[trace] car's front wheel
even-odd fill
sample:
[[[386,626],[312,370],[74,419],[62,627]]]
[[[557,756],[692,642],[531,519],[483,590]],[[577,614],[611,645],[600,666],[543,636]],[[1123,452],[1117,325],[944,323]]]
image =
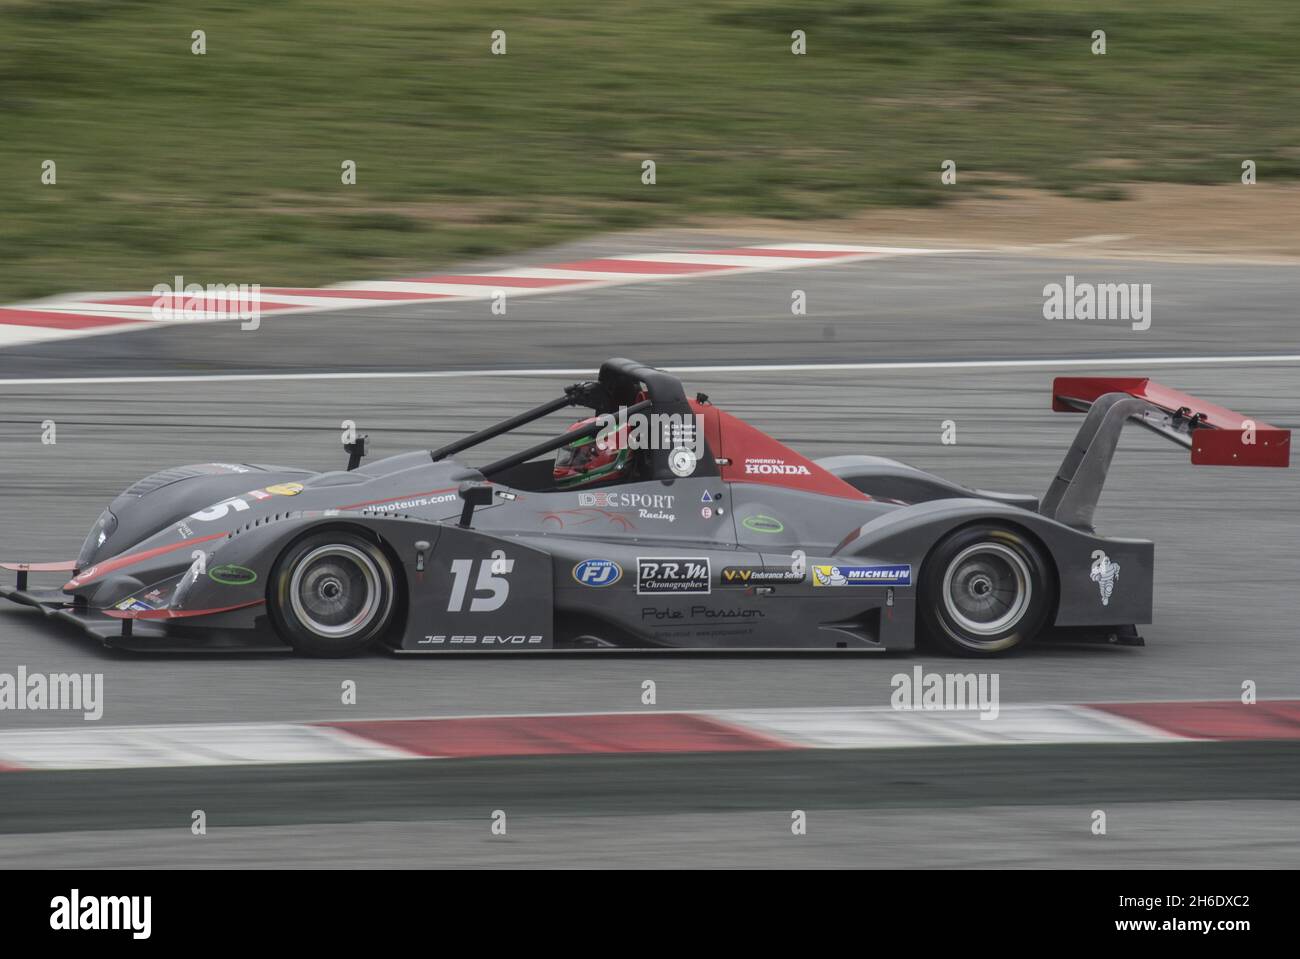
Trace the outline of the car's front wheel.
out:
[[[938,650],[968,656],[1004,654],[1033,640],[1045,623],[1054,603],[1054,583],[1050,565],[1039,546],[1014,528],[982,523],[956,531],[937,544],[927,558],[922,573],[919,601],[923,635]]]
[[[337,529],[309,535],[291,545],[277,562],[271,578],[268,601],[275,624],[286,642],[302,654],[323,657],[347,656],[356,653],[384,633],[393,618],[396,594],[392,565],[381,548],[357,534]]]

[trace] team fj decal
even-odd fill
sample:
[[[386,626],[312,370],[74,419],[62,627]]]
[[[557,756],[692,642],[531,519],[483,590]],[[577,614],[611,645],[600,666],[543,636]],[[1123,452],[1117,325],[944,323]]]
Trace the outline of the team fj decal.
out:
[[[620,565],[614,561],[603,559],[587,559],[575,565],[572,574],[575,581],[584,586],[600,588],[613,585],[621,579],[623,570]]]
[[[776,458],[747,458],[744,462],[744,474],[749,475],[792,475],[811,476],[810,471],[806,465],[787,463],[784,459]]]
[[[774,517],[759,514],[747,517],[742,520],[742,526],[749,531],[764,534],[778,534],[784,531],[784,524]]]
[[[1107,607],[1114,590],[1115,583],[1119,579],[1120,565],[1112,561],[1103,550],[1094,550],[1091,555],[1093,561],[1090,570],[1090,577],[1092,581],[1098,584],[1102,605]]]
[[[671,523],[675,521],[674,494],[635,493],[614,491],[588,491],[578,493],[578,507],[612,510],[635,510],[639,519],[665,520]]]
[[[764,584],[799,584],[805,581],[805,571],[775,566],[731,566],[723,569],[721,575],[721,586],[748,586]]]
[[[711,590],[711,567],[709,557],[637,557],[637,595],[688,594],[709,594]]]
[[[910,586],[912,570],[910,565],[887,565],[865,566],[833,565],[817,565],[812,567],[814,587],[871,586]]]

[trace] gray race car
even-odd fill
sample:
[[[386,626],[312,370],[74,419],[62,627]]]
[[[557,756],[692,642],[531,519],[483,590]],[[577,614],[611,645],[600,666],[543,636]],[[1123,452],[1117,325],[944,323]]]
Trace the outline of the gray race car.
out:
[[[594,381],[574,384],[550,402],[436,450],[409,452],[365,464],[366,438],[347,444],[348,469],[322,472],[243,463],[209,463],[167,469],[134,483],[101,513],[74,562],[2,564],[18,578],[0,594],[80,627],[109,646],[137,650],[292,650],[315,656],[348,655],[376,643],[403,654],[591,648],[784,649],[910,649],[919,641],[958,655],[997,655],[1045,638],[1141,645],[1135,625],[1152,621],[1154,546],[1145,540],[1097,536],[1091,520],[1122,425],[1131,419],[1191,449],[1193,464],[1287,466],[1291,434],[1138,378],[1057,378],[1053,408],[1088,414],[1044,498],[971,489],[893,460],[861,454],[811,460],[715,406],[701,393],[689,399],[677,377],[626,359],[610,359]],[[595,414],[575,428],[477,469],[456,458],[472,447],[571,406]],[[557,463],[590,442],[617,452],[618,474],[562,475]],[[62,589],[28,587],[33,574],[72,574]]]

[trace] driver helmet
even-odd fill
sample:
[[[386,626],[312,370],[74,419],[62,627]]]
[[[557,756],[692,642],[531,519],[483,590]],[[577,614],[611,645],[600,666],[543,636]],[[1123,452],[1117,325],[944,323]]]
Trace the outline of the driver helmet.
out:
[[[632,453],[627,444],[627,425],[615,432],[604,436],[584,436],[557,450],[553,473],[555,485],[564,489],[624,478],[629,473],[632,463]],[[571,424],[569,432],[596,424],[597,417],[590,417]]]

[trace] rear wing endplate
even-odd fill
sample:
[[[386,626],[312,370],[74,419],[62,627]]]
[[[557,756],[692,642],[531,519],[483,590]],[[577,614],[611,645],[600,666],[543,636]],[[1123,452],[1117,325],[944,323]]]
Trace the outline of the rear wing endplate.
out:
[[[1040,512],[1070,526],[1091,531],[1093,516],[1124,423],[1131,420],[1189,449],[1193,465],[1288,467],[1291,433],[1151,381],[1147,378],[1101,377],[1057,377],[1053,384],[1053,410],[1065,412],[1083,412],[1087,415],[1042,502]]]

